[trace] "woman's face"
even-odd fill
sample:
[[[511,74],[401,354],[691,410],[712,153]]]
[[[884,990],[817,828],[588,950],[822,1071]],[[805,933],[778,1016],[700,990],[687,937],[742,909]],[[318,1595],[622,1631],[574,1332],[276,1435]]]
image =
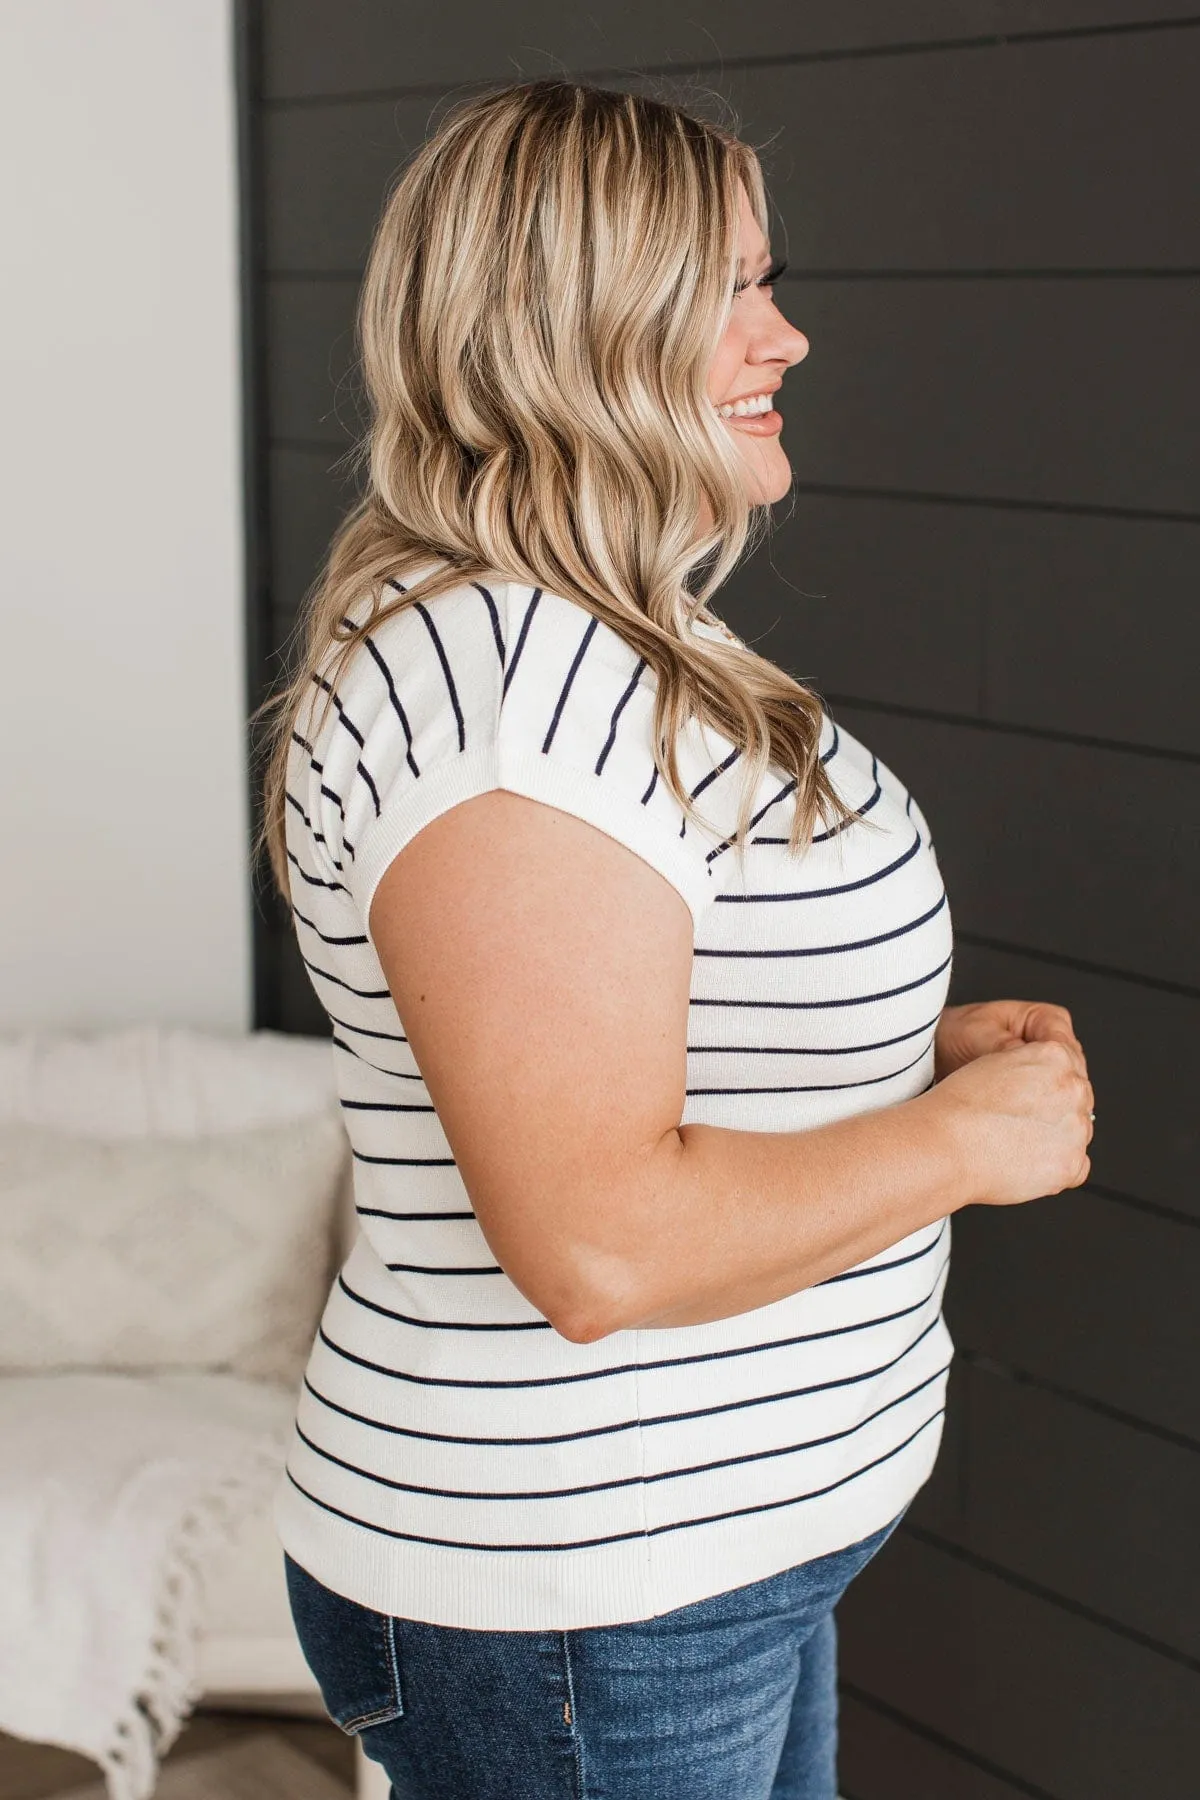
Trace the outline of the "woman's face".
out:
[[[740,190],[739,250],[740,262],[739,282],[747,283],[733,298],[729,319],[709,372],[707,394],[720,410],[775,393],[787,369],[808,355],[808,339],[782,316],[775,303],[772,288],[762,282],[771,265],[769,249],[743,186]],[[783,420],[772,403],[769,410],[722,413],[723,422],[738,450],[748,499],[754,504],[770,503],[784,497],[791,483],[791,469],[779,438]]]

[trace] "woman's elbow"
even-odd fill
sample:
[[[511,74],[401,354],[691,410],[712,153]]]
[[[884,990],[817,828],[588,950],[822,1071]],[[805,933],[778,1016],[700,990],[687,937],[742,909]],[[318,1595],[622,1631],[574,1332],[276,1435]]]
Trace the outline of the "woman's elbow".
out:
[[[555,1293],[545,1296],[539,1308],[557,1334],[571,1342],[582,1345],[594,1343],[633,1326],[642,1314],[631,1270],[606,1257],[604,1269],[597,1268],[594,1258],[589,1257],[584,1268],[577,1261],[555,1285]]]
[[[620,1327],[612,1323],[596,1309],[583,1309],[565,1314],[560,1312],[549,1320],[553,1329],[567,1341],[580,1345],[595,1343],[609,1336]]]
[[[527,1222],[521,1233],[484,1229],[495,1258],[516,1288],[563,1339],[581,1345],[594,1343],[621,1331],[637,1327],[640,1321],[657,1310],[649,1292],[662,1286],[652,1249],[628,1221],[629,1209],[598,1205],[590,1199],[548,1218],[544,1214],[532,1230]],[[585,1229],[580,1222],[591,1214],[591,1229]]]

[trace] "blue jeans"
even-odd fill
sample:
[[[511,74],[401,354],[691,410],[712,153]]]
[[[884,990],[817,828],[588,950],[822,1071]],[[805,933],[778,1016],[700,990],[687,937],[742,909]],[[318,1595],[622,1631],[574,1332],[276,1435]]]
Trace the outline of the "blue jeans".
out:
[[[300,1642],[331,1718],[385,1768],[396,1800],[837,1800],[836,1602],[893,1530],[895,1522],[857,1544],[762,1580],[642,1621],[567,1630],[471,1630],[389,1617],[331,1592],[284,1553],[290,1603]]]

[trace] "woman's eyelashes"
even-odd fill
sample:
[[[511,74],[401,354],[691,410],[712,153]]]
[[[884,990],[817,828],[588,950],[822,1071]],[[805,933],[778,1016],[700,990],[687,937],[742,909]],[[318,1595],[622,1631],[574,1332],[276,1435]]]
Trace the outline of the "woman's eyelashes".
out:
[[[745,291],[752,285],[762,288],[770,288],[782,275],[788,266],[785,258],[776,258],[762,275],[752,281],[748,279],[737,283],[733,291],[735,296]]]

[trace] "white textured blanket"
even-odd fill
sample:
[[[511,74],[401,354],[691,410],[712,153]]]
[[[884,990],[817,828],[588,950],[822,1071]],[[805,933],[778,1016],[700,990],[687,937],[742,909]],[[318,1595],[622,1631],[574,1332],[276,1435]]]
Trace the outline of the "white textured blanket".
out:
[[[198,1696],[196,1651],[205,1577],[248,1510],[266,1507],[281,1468],[295,1397],[281,1387],[218,1374],[127,1375],[83,1372],[0,1377],[0,1464],[10,1477],[0,1480],[0,1728],[16,1736],[74,1749],[101,1764],[112,1800],[144,1800],[153,1792],[159,1758],[170,1747]]]

